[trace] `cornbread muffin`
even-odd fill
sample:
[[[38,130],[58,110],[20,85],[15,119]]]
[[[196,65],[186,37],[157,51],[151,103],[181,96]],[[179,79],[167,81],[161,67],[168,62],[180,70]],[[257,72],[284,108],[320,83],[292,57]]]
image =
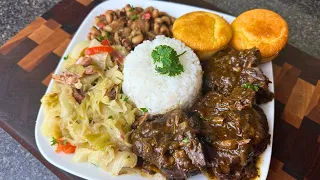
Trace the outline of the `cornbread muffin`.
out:
[[[236,18],[231,25],[233,30],[233,36],[231,42],[232,46],[238,50],[250,49],[254,47],[258,48],[260,50],[263,63],[264,62],[270,61],[275,58],[285,45],[288,39],[288,27],[286,22],[281,16],[274,12],[269,10],[261,9],[253,9],[255,10],[250,10],[243,13]]]
[[[195,51],[198,56],[200,60],[205,60],[209,58],[216,52],[224,48],[228,44],[232,37],[232,29],[228,22],[221,17],[215,14],[208,12],[197,11],[195,12],[188,13],[180,17],[174,22],[172,31],[175,38],[180,40],[190,47]]]

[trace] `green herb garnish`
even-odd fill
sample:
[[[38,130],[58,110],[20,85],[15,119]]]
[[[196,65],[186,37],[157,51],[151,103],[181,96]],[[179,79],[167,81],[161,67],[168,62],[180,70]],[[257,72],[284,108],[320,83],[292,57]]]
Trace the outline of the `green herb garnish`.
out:
[[[129,12],[133,12],[131,11],[135,10],[135,8],[132,4],[131,7],[129,11]]]
[[[99,36],[96,37],[96,38],[100,43],[103,39],[104,41],[104,36],[99,35]]]
[[[138,16],[135,14],[134,13],[131,17],[132,20],[134,21],[138,19]]]
[[[128,160],[130,157],[130,155],[128,155],[127,158]]]
[[[67,140],[66,138],[64,141],[63,139],[62,145],[65,146],[66,146]]]
[[[248,89],[251,89],[257,92],[259,90],[259,86],[255,85],[252,85],[248,83],[244,83],[246,84],[242,84],[241,87]]]
[[[153,50],[151,55],[154,63],[159,63],[163,65],[159,66],[157,64],[155,69],[158,73],[163,74],[167,74],[170,76],[175,76],[180,74],[185,71],[182,65],[179,60],[179,57],[183,55],[186,51],[178,55],[176,51],[172,48],[170,46],[164,45],[159,45]]]
[[[188,138],[184,138],[182,142],[186,144],[189,142]]]
[[[259,89],[259,87],[255,85],[254,85],[252,89],[257,92]]]
[[[113,116],[109,116],[108,119],[113,119]]]
[[[125,97],[124,100],[126,102],[130,99],[127,97]]]
[[[100,35],[95,38],[100,42],[102,42],[104,40],[108,39],[109,35],[110,37],[110,32],[107,31],[107,35],[106,36],[102,36]]]
[[[247,89],[249,86],[249,84],[247,82],[246,84],[243,84],[240,86]]]
[[[145,113],[149,111],[148,110],[147,108],[140,108],[141,111]]]
[[[120,99],[122,99],[122,93],[120,96]]]
[[[92,164],[93,164],[93,165],[98,167],[98,165],[94,163],[90,163]]]
[[[69,55],[66,56],[62,58],[65,60],[66,60],[70,57],[69,56]]]
[[[52,147],[53,145],[58,144],[57,138],[56,140],[54,137],[52,137],[51,144]]]

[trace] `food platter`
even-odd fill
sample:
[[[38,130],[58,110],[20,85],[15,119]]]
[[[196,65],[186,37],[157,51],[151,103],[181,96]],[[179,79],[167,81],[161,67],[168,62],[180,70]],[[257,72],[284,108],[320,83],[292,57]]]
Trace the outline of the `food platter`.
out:
[[[98,168],[91,164],[87,163],[76,163],[72,162],[72,155],[63,154],[59,153],[60,154],[55,153],[49,143],[50,139],[45,137],[41,133],[41,125],[44,120],[44,112],[41,106],[37,119],[35,133],[37,145],[42,155],[52,164],[68,172],[86,179],[143,179],[140,175],[129,175],[113,176],[99,168]],[[175,17],[178,17],[192,11],[206,11],[213,12],[221,16],[230,23],[236,18],[226,14],[225,14],[200,8],[167,2],[155,1],[139,1],[127,0],[121,1],[111,0],[102,3],[90,12],[83,22],[74,36],[63,56],[68,55],[73,47],[80,42],[85,39],[89,28],[93,26],[93,19],[97,16],[104,13],[108,9],[115,9],[124,7],[127,4],[131,4],[134,6],[139,6],[144,8],[151,6],[164,10],[169,14]],[[266,179],[269,167],[271,155],[274,118],[274,100],[260,106],[266,114],[269,126],[269,132],[271,135],[271,140],[270,144],[261,156],[260,161],[258,165],[260,170],[260,179]],[[273,82],[272,66],[270,61],[260,66],[265,75]],[[62,58],[54,74],[61,74],[64,70],[62,66],[63,59]],[[206,179],[206,177],[202,175],[196,175],[187,179]],[[47,89],[47,93],[51,91],[54,84],[51,82]],[[274,88],[272,83],[268,88],[272,93]]]

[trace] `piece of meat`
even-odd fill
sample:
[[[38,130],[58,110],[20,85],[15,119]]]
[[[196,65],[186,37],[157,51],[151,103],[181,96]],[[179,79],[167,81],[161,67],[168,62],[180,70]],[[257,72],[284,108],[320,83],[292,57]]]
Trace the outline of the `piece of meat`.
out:
[[[268,89],[268,85],[270,82],[268,78],[264,75],[260,68],[256,67],[250,67],[252,68],[244,69],[243,69],[240,75],[240,80],[239,78],[238,86],[241,86],[242,84],[249,83],[253,85],[257,85],[258,87],[266,90]]]
[[[149,113],[148,112],[143,115],[137,118],[136,119],[132,125],[131,124],[132,129],[137,129],[137,127],[141,125],[143,122],[147,120]]]
[[[113,61],[118,63],[119,65],[123,65],[124,61],[124,57],[120,52],[116,51],[112,51],[110,54]]]
[[[74,88],[73,89],[72,88],[73,92],[72,94],[76,101],[80,104],[81,104],[82,100],[86,97],[81,93],[80,93],[78,89]]]
[[[223,113],[235,110],[239,110],[240,111],[245,108],[251,108],[254,101],[255,92],[251,89],[245,89],[240,87],[236,87],[231,95],[226,97],[221,94],[217,92],[212,91],[208,93],[201,99],[193,105],[192,111],[198,113],[203,119],[208,120],[214,121],[216,123],[222,123],[223,119],[222,115]]]
[[[109,98],[111,100],[115,100],[117,96],[118,92],[118,87],[116,86],[114,86],[106,92],[106,94]]]
[[[80,57],[76,62],[75,64],[79,64],[85,67],[86,67],[92,64],[92,58],[91,57],[83,56],[85,57]]]
[[[230,113],[231,116],[227,117],[223,128],[203,126],[206,130],[203,131],[207,134],[211,131],[215,131],[217,135],[210,134],[210,139],[215,139],[212,145],[215,149],[216,153],[212,162],[213,166],[212,169],[218,179],[250,179],[257,176],[256,163],[257,158],[266,148],[270,141],[270,136],[268,133],[267,121],[264,114],[262,117],[254,108],[249,108],[243,111],[237,111]],[[223,138],[220,134],[229,134],[234,134],[234,137]],[[220,138],[224,142],[225,146],[221,146]],[[220,145],[216,144],[220,141]],[[234,142],[232,144],[228,141]],[[236,138],[236,140],[231,138]]]
[[[132,148],[134,153],[143,158],[143,160],[147,161],[157,166],[168,179],[185,179],[189,176],[199,173],[201,168],[206,166],[206,162],[202,145],[199,141],[196,135],[198,131],[195,127],[196,122],[192,122],[192,119],[189,119],[186,114],[179,110],[174,111],[169,113],[152,121],[145,121],[135,130],[131,133]]]
[[[254,90],[236,87],[228,97],[216,92],[211,91],[192,107],[193,116],[200,119],[198,120],[202,123],[200,133],[201,141],[205,144],[206,150],[209,157],[207,164],[210,164],[214,175],[219,179],[250,179],[258,175],[255,165],[257,156],[262,153],[270,142],[270,135],[268,132],[268,125],[266,117],[261,109],[257,106],[253,104],[255,94]]]
[[[204,65],[204,86],[203,88],[206,93],[210,91],[216,91],[220,93],[225,96],[229,96],[233,91],[236,88],[244,84],[248,83],[259,87],[259,93],[256,94],[257,102],[260,103],[269,101],[273,99],[273,94],[268,89],[269,79],[266,77],[258,66],[260,62],[260,52],[256,48],[240,51],[238,51],[232,48],[228,48],[215,54],[213,58],[207,61]]]
[[[223,94],[223,95],[227,95],[231,93],[233,88],[236,84],[238,82],[241,71],[244,69],[257,66],[259,64],[260,52],[256,49],[246,50],[242,51],[238,51],[232,48],[228,48],[215,54],[213,58],[205,63],[204,68],[204,88],[206,91],[215,90]]]
[[[57,82],[62,84],[73,85],[77,83],[79,81],[80,77],[77,75],[72,73],[66,72],[65,72],[61,75],[53,74],[52,76],[53,80]]]
[[[271,135],[267,132],[269,132],[269,128],[266,115],[265,114],[262,109],[258,106],[254,105],[253,108],[258,115],[256,115],[262,117],[257,119],[260,121],[251,121],[251,125],[255,130],[255,134],[254,143],[255,155],[257,156],[263,153],[264,151],[270,143],[270,139]]]
[[[270,101],[273,99],[274,95],[273,93],[269,91],[268,86],[269,83],[271,83],[268,78],[264,75],[260,68],[256,67],[250,67],[252,68],[244,69],[243,69],[240,75],[240,80],[239,78],[238,86],[248,83],[259,87],[259,89],[257,93],[256,94],[256,100],[257,104],[265,103]]]
[[[94,66],[87,66],[86,68],[85,66],[85,70],[84,74],[86,75],[90,75],[98,73],[98,69]]]

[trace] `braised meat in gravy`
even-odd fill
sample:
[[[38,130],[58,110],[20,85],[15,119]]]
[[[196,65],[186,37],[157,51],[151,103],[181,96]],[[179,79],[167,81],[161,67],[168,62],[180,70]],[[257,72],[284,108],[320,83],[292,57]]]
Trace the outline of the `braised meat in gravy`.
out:
[[[268,133],[268,126],[266,117],[261,109],[257,106],[251,104],[252,99],[246,99],[243,104],[238,99],[234,99],[231,97],[225,97],[218,93],[214,92],[209,92],[206,96],[193,107],[193,111],[202,123],[200,137],[210,152],[206,152],[209,154],[208,163],[215,176],[221,179],[250,179],[257,176],[257,172],[255,164],[257,156],[261,154],[266,148],[270,140],[270,136]],[[243,98],[250,97],[250,93],[244,91]],[[245,91],[253,91],[248,89]]]
[[[198,132],[196,122],[192,122],[192,119],[188,118],[186,114],[180,110],[176,110],[169,113],[162,117],[157,118],[151,121],[142,123],[132,134],[131,136],[133,152],[147,161],[157,166],[168,179],[184,179],[192,175],[199,174],[201,167],[206,167],[206,163],[202,145],[196,136],[197,132]]]
[[[238,51],[232,48],[228,48],[215,54],[213,58],[205,63],[203,67],[204,69],[204,86],[203,88],[205,92],[211,91],[215,91],[220,93],[225,96],[230,95],[235,88],[247,84],[258,87],[259,90],[256,94],[256,99],[258,104],[267,102],[273,99],[273,94],[268,89],[269,79],[266,77],[258,66],[261,58],[259,50],[255,48],[241,51]]]

